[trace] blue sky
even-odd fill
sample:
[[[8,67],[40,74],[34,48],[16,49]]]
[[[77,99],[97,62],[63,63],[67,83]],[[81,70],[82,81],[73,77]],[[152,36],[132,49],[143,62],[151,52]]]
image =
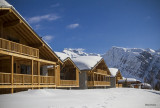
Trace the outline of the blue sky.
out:
[[[33,28],[43,39],[47,41],[54,51],[61,51],[65,48],[81,48],[86,49],[86,52],[100,53],[104,53],[113,46],[125,47],[130,48],[145,48],[160,49],[160,0],[6,0],[15,7],[18,11],[29,23]]]

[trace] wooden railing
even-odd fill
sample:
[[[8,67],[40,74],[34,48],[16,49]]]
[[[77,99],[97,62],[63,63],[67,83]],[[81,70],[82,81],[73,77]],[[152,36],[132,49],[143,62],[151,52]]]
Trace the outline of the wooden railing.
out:
[[[14,77],[13,82],[15,84],[32,84],[32,75],[22,74],[15,74],[14,72],[13,79]]]
[[[11,74],[10,73],[6,73],[0,72],[0,84],[11,84]]]
[[[87,85],[90,86],[94,86],[94,81],[87,81]]]
[[[107,75],[107,71],[102,70],[100,69],[96,69],[96,73],[100,74]]]
[[[13,76],[13,84],[16,85],[28,85],[26,84],[31,85],[32,83],[32,75],[24,74],[18,74],[14,73]],[[34,85],[39,83],[39,76],[40,78],[40,84],[43,85],[48,85],[55,84],[55,77],[53,76],[45,76],[33,75],[33,83]],[[11,73],[8,73],[0,72],[0,84],[3,85],[7,85],[7,84],[11,85]]]
[[[55,84],[55,77],[53,76],[40,76],[41,80],[40,78],[41,83],[39,84]]]
[[[16,53],[24,55],[33,57],[38,58],[39,56],[39,49],[31,47],[21,44],[14,42],[4,39],[0,38],[0,49],[7,51]]]
[[[37,86],[39,79],[39,77],[38,79],[39,75],[33,75],[33,84],[36,84]]]
[[[60,85],[63,86],[76,86],[76,80],[60,80]]]
[[[116,84],[116,87],[119,88],[120,87],[121,89],[122,85],[123,84]]]
[[[87,82],[88,86],[110,86],[110,82],[104,81],[89,81]]]

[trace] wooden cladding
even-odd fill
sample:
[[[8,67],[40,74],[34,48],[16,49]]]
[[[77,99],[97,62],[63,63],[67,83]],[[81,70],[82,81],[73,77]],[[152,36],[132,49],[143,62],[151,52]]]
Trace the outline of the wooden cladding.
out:
[[[107,71],[99,69],[98,70],[97,68],[95,73],[105,75],[107,75]]]
[[[41,80],[41,83],[39,84],[47,84],[47,85],[51,84],[55,84],[55,77],[53,76],[40,76]]]
[[[117,89],[118,88],[122,88],[122,84],[116,84]]]
[[[14,42],[4,39],[0,38],[0,49],[10,52],[16,53],[28,56],[32,57],[39,58],[39,49],[34,48],[21,44]]]
[[[11,73],[4,73],[0,72],[0,84],[11,84]]]
[[[14,73],[13,76],[13,85],[31,85],[32,83],[32,75],[26,74],[18,74]],[[55,83],[55,77],[53,76],[40,76],[40,84],[43,85],[54,85]],[[6,73],[0,72],[0,84],[6,85],[10,85],[11,83],[11,73]],[[38,79],[39,75],[33,75],[33,84],[36,85],[37,85],[39,81]]]
[[[77,81],[75,80],[60,80],[60,85],[63,86],[77,86]]]
[[[89,87],[92,86],[110,86],[110,82],[108,81],[88,81],[87,84]]]

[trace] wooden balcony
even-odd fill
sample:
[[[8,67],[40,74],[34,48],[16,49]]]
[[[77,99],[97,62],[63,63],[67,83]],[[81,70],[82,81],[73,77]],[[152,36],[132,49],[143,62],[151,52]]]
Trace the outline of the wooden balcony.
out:
[[[78,86],[76,80],[60,80],[60,86]]]
[[[116,84],[116,88],[122,88],[122,84]]]
[[[21,44],[14,42],[1,38],[0,39],[0,50],[4,50],[5,51],[19,54],[28,56],[32,57],[39,58],[39,49],[38,49],[31,47]]]
[[[24,74],[15,74],[14,72],[13,77],[13,84],[16,85],[32,85],[32,75]],[[40,78],[40,85],[54,85],[55,83],[55,77],[53,76],[45,76],[33,75],[33,84],[35,85],[39,84],[39,76]],[[0,72],[0,85],[11,85],[11,73],[6,73]]]
[[[51,85],[51,84],[55,84],[55,77],[53,76],[40,76],[41,80],[40,78],[41,83],[39,84]]]
[[[89,87],[100,86],[110,86],[110,82],[106,81],[88,81],[87,83]]]
[[[107,75],[107,71],[102,70],[100,69],[96,69],[96,72],[94,73],[98,74]]]

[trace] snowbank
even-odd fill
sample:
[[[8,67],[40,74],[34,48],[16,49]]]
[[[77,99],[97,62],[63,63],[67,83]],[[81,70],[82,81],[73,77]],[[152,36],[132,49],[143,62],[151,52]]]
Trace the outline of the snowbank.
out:
[[[159,91],[149,90],[140,89],[126,88],[112,88],[110,89],[96,89],[76,90],[68,90],[52,89],[32,90],[16,93],[14,94],[0,95],[0,108],[145,108],[149,108],[153,107],[156,108],[160,108],[160,105],[159,101],[160,97],[160,93]]]

